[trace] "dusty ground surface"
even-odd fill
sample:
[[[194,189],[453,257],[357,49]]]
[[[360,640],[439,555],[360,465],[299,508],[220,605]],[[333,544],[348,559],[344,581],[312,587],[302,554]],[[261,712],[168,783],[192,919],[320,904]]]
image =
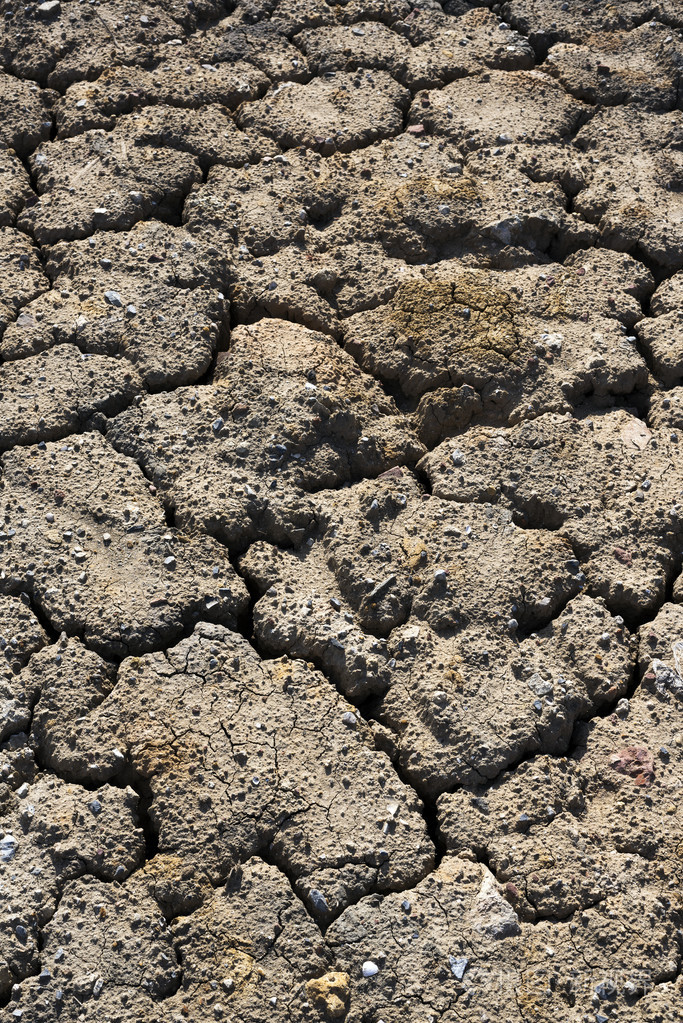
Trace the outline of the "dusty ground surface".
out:
[[[26,5],[0,2],[0,1022],[29,1023],[673,1023],[683,1016],[683,10],[680,0],[166,0],[47,0]]]

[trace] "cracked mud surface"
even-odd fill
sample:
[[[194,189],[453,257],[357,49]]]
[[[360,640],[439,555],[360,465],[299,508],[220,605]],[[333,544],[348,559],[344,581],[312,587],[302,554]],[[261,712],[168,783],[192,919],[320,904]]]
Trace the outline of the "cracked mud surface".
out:
[[[0,10],[0,1023],[330,1023],[676,1023],[683,1003],[683,218],[683,10],[677,0],[345,0],[50,1]]]

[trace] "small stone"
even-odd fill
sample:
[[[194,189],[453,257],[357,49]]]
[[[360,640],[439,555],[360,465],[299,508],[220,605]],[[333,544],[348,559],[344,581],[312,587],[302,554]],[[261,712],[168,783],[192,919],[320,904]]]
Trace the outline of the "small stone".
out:
[[[120,295],[117,291],[109,290],[104,293],[105,300],[111,305],[115,307],[122,307],[123,303]]]
[[[462,980],[469,961],[466,957],[457,958],[449,955],[449,964],[451,972],[457,980]]]
[[[553,687],[552,683],[542,678],[540,674],[536,672],[528,679],[528,684],[532,691],[538,696],[546,696],[552,693]]]
[[[342,716],[342,721],[345,726],[352,728],[357,725],[357,720],[356,715],[351,712],[345,712]]]
[[[48,18],[56,16],[61,13],[61,4],[60,0],[46,0],[48,1],[39,5],[36,10],[37,16],[43,18]]]
[[[328,904],[322,892],[317,889],[311,889],[309,892],[309,897],[315,909],[319,912],[328,912],[329,908]]]
[[[18,843],[14,836],[7,832],[1,840],[0,838],[0,860],[6,862],[12,859],[16,851]]]
[[[365,978],[369,978],[375,976],[379,972],[379,968],[377,964],[372,961],[368,960],[362,964],[362,976]]]
[[[642,747],[631,746],[623,749],[611,755],[609,759],[610,765],[617,773],[630,777],[638,787],[649,787],[655,779],[654,762],[652,755],[648,750]]]

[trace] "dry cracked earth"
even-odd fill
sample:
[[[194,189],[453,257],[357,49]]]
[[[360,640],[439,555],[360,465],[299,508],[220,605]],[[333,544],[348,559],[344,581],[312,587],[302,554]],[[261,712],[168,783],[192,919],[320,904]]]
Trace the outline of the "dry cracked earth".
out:
[[[680,0],[339,0],[45,0],[0,5],[0,1023],[675,1023],[683,1014],[683,6]]]

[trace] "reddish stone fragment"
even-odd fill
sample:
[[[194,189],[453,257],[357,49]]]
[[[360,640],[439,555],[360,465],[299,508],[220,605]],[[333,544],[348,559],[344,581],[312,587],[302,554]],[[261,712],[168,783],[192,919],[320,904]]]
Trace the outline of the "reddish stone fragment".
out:
[[[626,775],[632,778],[637,786],[649,787],[655,778],[653,756],[647,749],[639,747],[628,747],[610,756],[610,764],[617,773]]]
[[[614,547],[614,555],[617,560],[622,564],[630,566],[632,563],[632,555],[628,551],[621,547]]]

